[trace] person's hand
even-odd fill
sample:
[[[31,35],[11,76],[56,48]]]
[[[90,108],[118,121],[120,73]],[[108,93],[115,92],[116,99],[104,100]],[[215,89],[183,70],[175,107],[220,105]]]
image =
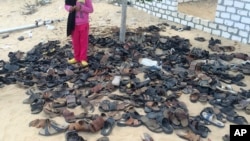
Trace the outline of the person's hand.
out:
[[[69,12],[73,12],[75,10],[75,6],[71,6],[69,10]]]
[[[82,10],[81,9],[81,7],[82,6],[79,5],[75,6],[75,10],[78,11]]]

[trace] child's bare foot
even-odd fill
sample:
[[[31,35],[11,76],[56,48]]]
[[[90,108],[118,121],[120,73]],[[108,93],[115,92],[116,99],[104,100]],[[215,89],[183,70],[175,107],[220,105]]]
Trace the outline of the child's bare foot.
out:
[[[72,64],[77,63],[77,60],[74,58],[67,61],[69,62],[67,63]]]

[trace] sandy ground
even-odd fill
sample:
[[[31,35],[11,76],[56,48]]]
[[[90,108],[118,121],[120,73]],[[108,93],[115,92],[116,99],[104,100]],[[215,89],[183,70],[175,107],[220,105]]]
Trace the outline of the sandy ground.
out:
[[[197,0],[199,1],[191,2],[179,3],[178,7],[178,11],[182,13],[184,13],[188,15],[191,15],[196,17],[200,17],[202,19],[211,20],[209,21],[214,21],[215,17],[216,9],[218,0]]]
[[[19,31],[9,34],[9,37],[4,39],[0,39],[0,59],[8,61],[8,53],[11,51],[15,51],[19,50],[24,52],[30,50],[35,45],[42,41],[53,40],[61,40],[63,45],[67,40],[65,31],[67,14],[63,7],[64,1],[60,0],[55,0],[50,4],[45,6],[39,7],[37,12],[31,15],[24,15],[20,14],[20,9],[24,3],[17,0],[0,0],[2,7],[0,11],[0,30],[31,24],[36,20],[40,19],[44,20],[53,19],[66,19],[63,21],[52,24],[55,29],[51,30],[44,26],[32,29]],[[46,137],[38,135],[38,129],[28,127],[29,122],[37,118],[47,118],[43,113],[36,115],[31,115],[29,105],[22,104],[22,102],[27,96],[25,93],[26,89],[20,88],[15,85],[11,85],[0,89],[1,92],[0,97],[0,119],[1,123],[0,130],[0,141],[60,141],[65,140],[64,134],[60,134],[52,136]],[[120,13],[121,7],[108,4],[105,2],[94,1],[94,6],[95,12],[91,16],[91,27],[98,27],[103,28],[107,26],[120,26]],[[145,132],[149,133],[153,137],[155,141],[163,141],[167,140],[174,141],[178,141],[182,140],[174,134],[168,135],[162,133],[158,134],[150,132],[146,127],[142,126],[137,128],[125,127],[126,128],[115,127],[115,128],[109,137],[111,141],[126,141],[130,140],[137,141],[141,140],[140,136]],[[143,12],[130,7],[128,7],[127,24],[130,27],[135,27],[152,25],[163,22],[162,20],[151,16]],[[171,36],[177,35],[189,39],[193,47],[199,47],[208,50],[207,46],[208,42],[198,42],[194,40],[194,37],[201,36],[208,40],[212,37],[211,35],[197,30],[178,32],[169,28],[160,34]],[[198,115],[203,108],[209,106],[208,104],[204,105],[200,103],[192,104],[187,96],[184,95],[179,99],[185,102],[190,110],[190,115]],[[213,131],[209,134],[209,138],[213,141],[219,141],[223,135],[229,133],[229,123],[227,123],[224,129],[220,129],[213,126],[208,126]],[[250,53],[249,45],[247,45],[231,41],[226,39],[213,36],[215,38],[221,39],[223,45],[234,45],[236,48],[236,52],[241,52]],[[81,132],[79,134],[89,141],[94,141],[101,136],[99,132],[94,134]],[[60,123],[65,121],[60,117],[54,119]],[[26,38],[22,41],[16,40],[20,36],[25,36]],[[27,31],[32,31],[32,38],[28,38]],[[249,84],[249,78],[247,76],[243,82]],[[239,110],[239,115],[246,115]],[[175,23],[164,21],[172,25]],[[250,120],[250,116],[246,116],[249,122]],[[76,108],[75,110],[79,112],[81,109]],[[175,24],[176,26],[182,27],[179,25]],[[95,30],[94,34],[98,34]]]

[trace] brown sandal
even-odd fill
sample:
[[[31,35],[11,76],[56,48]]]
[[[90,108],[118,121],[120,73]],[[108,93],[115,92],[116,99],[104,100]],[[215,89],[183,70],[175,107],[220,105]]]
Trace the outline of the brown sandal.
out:
[[[104,121],[103,117],[99,116],[97,116],[90,124],[90,131],[92,132],[96,132],[100,131],[103,127],[104,125]]]
[[[176,117],[180,122],[182,126],[183,127],[187,127],[189,122],[188,121],[188,117],[189,117],[187,113],[187,112],[180,108],[177,108],[175,111],[175,115]]]
[[[91,88],[90,91],[92,93],[98,93],[99,92],[104,88],[102,84],[97,84],[97,85]]]
[[[71,123],[69,126],[68,130],[73,131],[71,130],[80,131],[84,131],[89,132],[90,131],[90,127],[87,121],[83,120],[79,120],[79,121],[74,122],[76,123]]]
[[[176,131],[176,134],[181,138],[185,139],[189,141],[200,141],[201,139],[201,137],[200,136],[195,134],[189,130],[185,132],[183,131]]]
[[[64,98],[58,98],[54,100],[53,99],[52,106],[53,108],[66,107],[67,103],[66,105],[66,99]]]
[[[51,118],[53,118],[61,115],[62,111],[58,109],[53,108],[52,103],[49,103],[45,105],[43,109],[43,112]]]
[[[64,118],[66,122],[71,123],[76,121],[76,116],[75,118],[74,112],[70,112],[69,110],[65,109],[64,109],[62,113],[62,115]]]
[[[140,120],[133,118],[131,116],[126,119],[124,118],[120,119],[117,123],[117,126],[121,126],[122,127],[126,126],[137,127],[143,124],[142,123]]]
[[[46,119],[36,119],[34,120],[29,123],[29,127],[32,127],[41,128],[45,127],[46,121]]]

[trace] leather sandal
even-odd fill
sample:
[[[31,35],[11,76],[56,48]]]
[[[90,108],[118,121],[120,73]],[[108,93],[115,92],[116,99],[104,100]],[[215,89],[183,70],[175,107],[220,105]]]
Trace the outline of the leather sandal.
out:
[[[123,127],[127,126],[134,127],[138,127],[142,125],[142,122],[140,120],[133,118],[128,112],[126,115],[125,113],[121,119],[117,121],[117,126]]]
[[[56,134],[61,133],[67,130],[68,126],[69,125],[63,125],[59,124],[56,122],[52,120],[46,119],[46,122],[44,127],[40,129],[39,134],[44,136],[48,136]]]
[[[36,114],[40,113],[43,109],[43,107],[45,103],[46,102],[42,99],[36,99],[30,104],[31,108],[31,112],[32,114]]]
[[[128,104],[127,104],[124,102],[118,103],[117,101],[111,102],[108,100],[103,100],[100,104],[99,106],[99,110],[104,112],[115,111],[119,111],[123,110],[128,106],[130,105]]]
[[[46,120],[47,119],[36,119],[34,120],[29,123],[29,127],[43,128],[45,126]]]
[[[53,109],[52,103],[49,103],[45,104],[45,105],[43,109],[43,112],[51,118],[53,118],[61,115],[62,114],[62,110],[61,110],[54,108]]]
[[[71,123],[76,121],[76,116],[75,118],[74,112],[70,112],[69,110],[65,109],[62,111],[62,116],[63,116],[66,122]]]
[[[66,141],[86,141],[83,137],[79,136],[77,132],[75,131],[67,131],[65,137],[66,137]]]
[[[185,139],[189,141],[200,141],[201,137],[200,139],[200,136],[195,134],[189,130],[187,131],[183,132],[185,131],[176,131],[176,134],[181,138]]]
[[[95,132],[97,132],[101,130],[104,126],[104,121],[103,117],[99,116],[95,117],[92,121],[92,122],[88,123],[90,124],[90,131],[94,133]]]
[[[76,130],[74,131],[79,131],[90,132],[91,130],[90,131],[90,126],[89,121],[83,120],[79,120],[74,123],[71,123],[69,126],[68,130],[71,131]]]
[[[189,122],[189,127],[194,133],[199,135],[204,138],[207,138],[209,132],[211,132],[211,130],[207,127],[199,122],[199,120],[195,119],[190,119]]]

